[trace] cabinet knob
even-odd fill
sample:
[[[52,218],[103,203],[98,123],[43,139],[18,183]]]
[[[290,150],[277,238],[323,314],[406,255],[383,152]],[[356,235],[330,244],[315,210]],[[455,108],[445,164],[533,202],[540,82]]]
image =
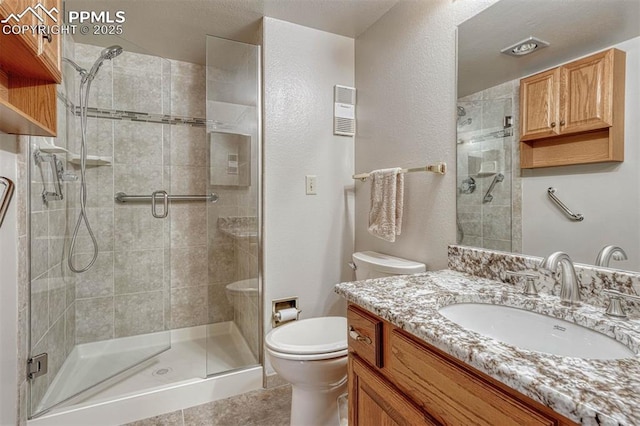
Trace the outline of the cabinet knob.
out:
[[[550,126],[553,128],[557,127],[556,126],[556,123],[555,122],[551,122]]]
[[[51,33],[43,33],[42,37],[50,43],[52,43],[52,37]]]
[[[566,124],[565,121],[566,120],[561,120],[560,123],[561,126],[564,126]]]

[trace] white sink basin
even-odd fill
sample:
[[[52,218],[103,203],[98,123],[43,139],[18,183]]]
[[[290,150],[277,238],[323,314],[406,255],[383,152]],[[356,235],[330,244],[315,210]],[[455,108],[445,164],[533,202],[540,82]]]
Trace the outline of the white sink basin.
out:
[[[588,359],[618,359],[635,357],[634,352],[621,343],[605,335],[582,326],[569,322],[533,312],[500,305],[473,303],[461,303],[446,306],[439,309],[439,313],[448,319],[465,328],[522,349],[568,357],[574,357]]]

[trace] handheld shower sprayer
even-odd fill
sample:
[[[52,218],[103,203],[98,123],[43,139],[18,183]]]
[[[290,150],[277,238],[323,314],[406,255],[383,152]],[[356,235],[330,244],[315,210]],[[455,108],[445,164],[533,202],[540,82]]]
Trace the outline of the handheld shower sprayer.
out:
[[[62,59],[71,65],[79,74],[81,78],[79,93],[79,101],[81,125],[80,162],[80,212],[74,228],[67,259],[68,265],[71,270],[76,273],[80,273],[85,272],[93,266],[98,256],[98,242],[90,225],[86,212],[87,196],[86,173],[87,145],[87,120],[88,104],[91,84],[105,60],[110,60],[120,55],[123,51],[121,46],[114,45],[106,48],[101,51],[100,55],[91,68],[89,72],[73,61],[67,58]],[[74,263],[74,254],[80,227],[83,221],[93,244],[93,255],[91,260],[83,267],[76,267]]]

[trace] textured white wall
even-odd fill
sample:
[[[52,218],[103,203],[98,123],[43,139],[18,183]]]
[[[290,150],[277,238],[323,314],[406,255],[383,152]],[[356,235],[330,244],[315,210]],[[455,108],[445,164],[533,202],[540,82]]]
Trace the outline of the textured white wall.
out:
[[[263,23],[264,132],[264,233],[265,333],[271,329],[271,300],[292,296],[298,296],[303,318],[346,314],[344,301],[333,292],[333,286],[340,281],[352,279],[352,274],[347,265],[353,251],[353,180],[354,138],[333,136],[333,88],[335,84],[354,86],[354,40],[344,37],[266,17]],[[305,195],[305,175],[316,175],[318,195]]]
[[[0,230],[0,299],[2,303],[0,310],[0,425],[11,425],[16,424],[17,406],[17,346],[17,253],[18,249],[16,208],[17,188]],[[17,146],[16,137],[12,135],[0,134],[0,175],[10,179],[17,185],[17,177],[16,160]]]
[[[389,167],[415,167],[444,160],[451,169],[444,177],[426,173],[415,173],[405,176],[405,209],[402,233],[393,244],[371,236],[367,231],[370,190],[369,183],[356,182],[356,218],[355,245],[357,250],[373,250],[424,262],[430,270],[447,267],[447,245],[456,241],[455,213],[456,203],[455,172],[456,156],[456,53],[455,30],[457,25],[492,4],[495,0],[454,1],[448,0],[431,0],[427,1],[401,1],[356,40],[356,86],[358,90],[356,153],[356,172]]]
[[[523,253],[541,256],[560,250],[567,252],[575,262],[593,264],[599,250],[606,245],[613,244],[622,247],[630,257],[628,262],[611,261],[611,267],[640,271],[640,222],[637,215],[640,210],[640,148],[637,143],[640,138],[640,83],[637,78],[640,73],[640,37],[613,46],[626,52],[625,111],[625,161],[621,163],[610,163],[539,169],[525,172],[522,182],[523,218]],[[585,216],[582,222],[570,222],[548,198],[546,189],[551,186],[557,189],[559,198],[572,210]]]

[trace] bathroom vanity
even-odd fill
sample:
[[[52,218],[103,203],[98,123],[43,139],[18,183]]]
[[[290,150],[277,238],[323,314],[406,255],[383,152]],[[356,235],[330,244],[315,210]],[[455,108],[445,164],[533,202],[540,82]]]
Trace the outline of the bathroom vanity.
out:
[[[640,364],[637,358],[640,329],[635,321],[613,320],[604,316],[604,310],[587,304],[571,309],[560,305],[557,297],[546,294],[533,298],[524,296],[520,287],[449,270],[406,276],[384,278],[338,284],[335,291],[348,299],[349,355],[349,383],[350,425],[399,424],[423,425],[454,424],[516,425],[637,424],[640,419]],[[438,312],[441,307],[461,303],[503,305],[544,314],[557,319],[576,323],[598,331],[618,340],[631,350],[629,357],[609,360],[567,357],[523,349],[471,331],[447,319]],[[522,334],[527,336],[530,330],[522,329]]]

